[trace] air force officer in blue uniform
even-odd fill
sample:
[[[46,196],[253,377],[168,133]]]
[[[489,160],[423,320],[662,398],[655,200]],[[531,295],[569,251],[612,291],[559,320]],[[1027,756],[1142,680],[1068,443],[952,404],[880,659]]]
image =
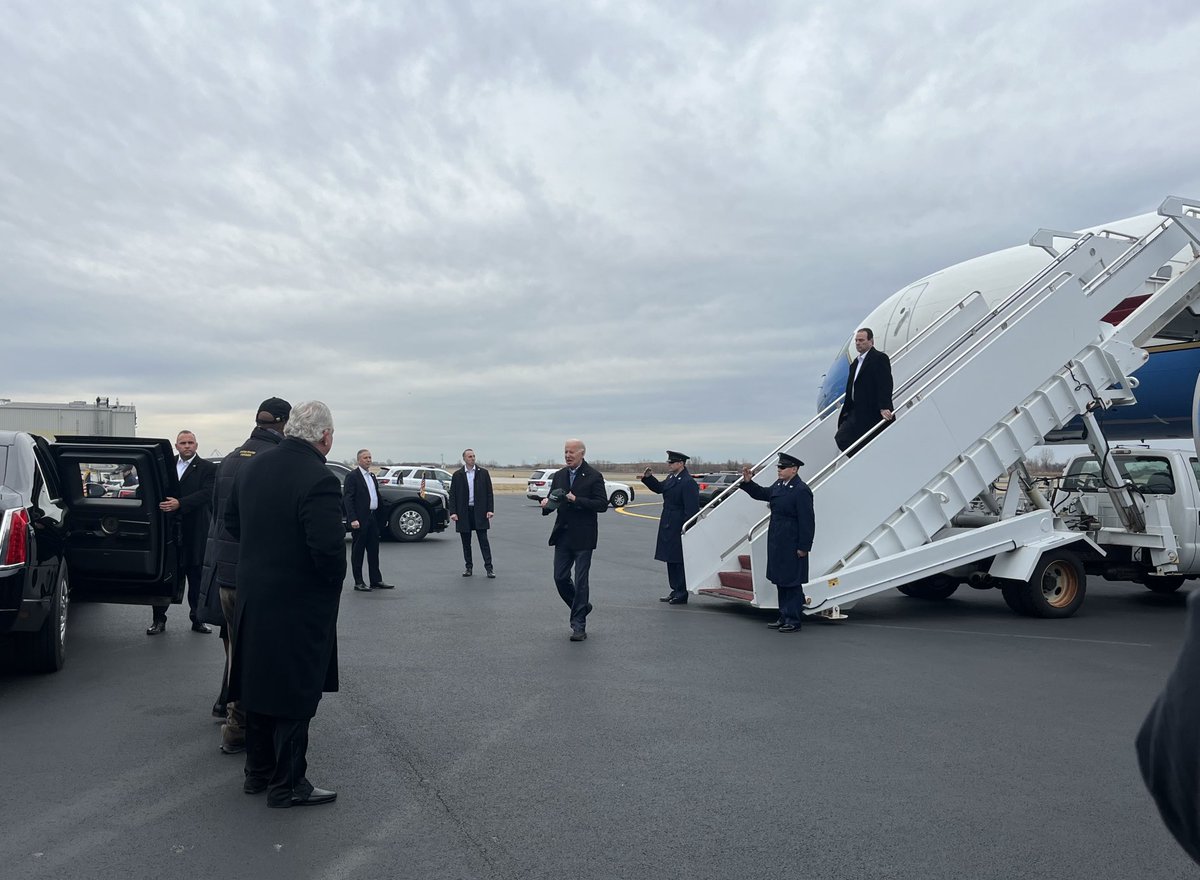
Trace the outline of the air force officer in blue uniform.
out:
[[[663,501],[654,559],[666,562],[670,594],[659,601],[674,605],[682,605],[688,602],[682,545],[682,526],[699,511],[699,488],[686,466],[689,457],[678,452],[667,450],[669,475],[665,481],[660,481],[652,475],[651,469],[647,468],[641,479],[648,489],[662,495]]]
[[[778,480],[768,489],[753,482],[751,468],[745,467],[740,488],[755,499],[769,502],[771,515],[767,540],[767,579],[777,586],[780,617],[778,621],[767,625],[783,633],[798,632],[801,626],[804,601],[803,585],[808,579],[808,554],[812,547],[815,530],[815,521],[812,490],[798,476],[798,469],[804,463],[792,456],[780,452],[778,463]]]

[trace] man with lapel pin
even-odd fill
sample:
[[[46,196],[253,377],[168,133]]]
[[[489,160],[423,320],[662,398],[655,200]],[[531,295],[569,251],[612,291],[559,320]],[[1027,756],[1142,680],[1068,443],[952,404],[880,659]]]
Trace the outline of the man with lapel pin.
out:
[[[840,450],[845,451],[870,432],[881,420],[888,423],[894,420],[892,396],[893,382],[890,360],[887,355],[874,347],[873,331],[869,328],[861,328],[855,333],[854,343],[859,356],[851,366],[834,441]],[[861,447],[848,453],[848,458],[861,451]]]
[[[682,546],[682,526],[699,511],[699,487],[687,469],[689,457],[679,452],[667,450],[668,469],[670,473],[664,482],[654,477],[650,468],[646,468],[641,480],[651,491],[662,495],[663,501],[654,559],[666,562],[670,594],[659,601],[672,605],[685,605],[688,598]]]
[[[743,480],[738,486],[753,498],[769,503],[771,513],[767,539],[767,579],[777,586],[780,618],[767,626],[783,634],[800,631],[805,600],[803,586],[808,580],[808,555],[812,547],[815,530],[815,521],[812,490],[798,476],[798,468],[804,464],[798,459],[781,451],[777,462],[778,479],[769,489],[754,482],[751,467],[743,467]]]
[[[178,433],[175,445],[178,455],[176,463],[179,487],[179,498],[168,497],[159,504],[160,511],[180,516],[182,570],[187,582],[187,600],[189,605],[192,632],[211,633],[211,628],[197,618],[197,608],[204,555],[211,515],[211,511],[217,467],[196,454],[197,441],[193,432],[184,429]],[[154,605],[151,625],[146,631],[148,635],[162,634],[166,628],[167,605]]]
[[[378,520],[379,506],[379,487],[377,479],[370,471],[373,459],[369,449],[360,449],[357,454],[357,466],[345,479],[343,500],[346,517],[352,531],[351,567],[356,591],[370,591],[374,589],[392,589],[393,585],[384,582],[379,565],[380,526]],[[363,581],[363,562],[364,552],[367,558],[370,580],[369,584]]]

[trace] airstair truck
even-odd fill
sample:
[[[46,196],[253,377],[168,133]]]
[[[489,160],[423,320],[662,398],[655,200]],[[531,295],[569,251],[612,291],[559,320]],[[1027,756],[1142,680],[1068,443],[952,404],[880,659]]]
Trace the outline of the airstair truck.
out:
[[[893,587],[933,598],[954,588],[966,577],[973,586],[1001,588],[1010,607],[1021,613],[1050,618],[1076,612],[1086,592],[1086,567],[1111,556],[1153,578],[1187,576],[1169,506],[1124,474],[1104,438],[1099,417],[1111,408],[1136,403],[1136,372],[1149,358],[1143,347],[1166,330],[1200,339],[1200,201],[1171,197],[1159,207],[1160,221],[1139,237],[1108,231],[1081,234],[1060,252],[1053,245],[1065,234],[1040,231],[1030,242],[1048,251],[1049,263],[1010,293],[986,297],[976,288],[892,353],[895,421],[886,430],[844,454],[832,442],[841,401],[834,401],[757,465],[755,479],[768,486],[768,476],[759,473],[780,450],[808,463],[803,475],[813,491],[818,536],[810,555],[805,614],[839,618],[858,601]],[[768,515],[744,493],[731,486],[684,526],[683,545],[690,592],[776,608],[776,589],[765,580]],[[1073,510],[1088,507],[1081,496],[1070,510],[1056,510],[1028,478],[1024,457],[1050,435],[1078,422],[1090,448],[1116,523],[1098,528]],[[1000,499],[993,487],[1007,476],[1009,488]]]

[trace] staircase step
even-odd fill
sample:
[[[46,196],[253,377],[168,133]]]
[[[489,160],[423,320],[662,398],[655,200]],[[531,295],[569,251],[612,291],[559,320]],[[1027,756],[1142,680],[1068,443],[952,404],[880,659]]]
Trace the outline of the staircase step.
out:
[[[718,588],[704,588],[697,591],[699,595],[706,595],[718,598],[728,599],[747,602],[753,602],[754,595],[751,590],[745,590],[728,587],[720,587]]]
[[[751,557],[747,554],[740,554],[738,557],[739,564],[744,571],[751,571]]]
[[[753,579],[751,573],[743,571],[734,572],[720,571],[718,575],[720,582],[723,587],[730,587],[740,590],[753,591]]]

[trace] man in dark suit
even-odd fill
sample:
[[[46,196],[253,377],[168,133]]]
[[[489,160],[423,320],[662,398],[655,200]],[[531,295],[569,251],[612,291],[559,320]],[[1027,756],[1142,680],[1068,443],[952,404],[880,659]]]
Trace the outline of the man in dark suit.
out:
[[[892,396],[893,382],[890,361],[887,355],[874,347],[873,331],[868,328],[860,328],[855,335],[854,342],[858,355],[850,369],[842,408],[839,414],[835,443],[844,452],[882,421],[889,423],[894,419]],[[847,454],[851,457],[858,449]]]
[[[292,408],[283,441],[272,451],[249,459],[239,470],[226,507],[225,527],[238,543],[235,638],[228,696],[246,711],[246,759],[243,790],[250,795],[267,791],[269,807],[307,806],[332,802],[337,794],[314,787],[306,778],[308,729],[323,693],[338,690],[336,623],[346,565],[341,497],[337,478],[326,468],[325,458],[332,446],[334,429],[329,409],[320,401],[305,401]]]
[[[560,596],[570,609],[571,641],[579,642],[587,638],[586,619],[592,608],[589,599],[589,577],[592,552],[597,545],[598,533],[597,515],[608,508],[603,475],[585,461],[586,446],[580,439],[570,439],[565,442],[564,454],[565,466],[553,476],[548,498],[541,500],[543,516],[556,511],[557,515],[548,543],[554,547],[554,581]]]
[[[663,495],[663,504],[656,546],[655,559],[666,563],[670,593],[659,600],[672,605],[685,605],[688,598],[682,544],[682,526],[699,511],[699,487],[687,468],[689,457],[681,453],[667,450],[669,475],[664,482],[654,477],[650,468],[646,469],[641,480],[651,491]]]
[[[476,466],[476,454],[469,448],[463,451],[463,466],[452,475],[449,497],[450,518],[461,538],[465,567],[462,577],[471,577],[473,573],[471,539],[472,531],[477,535],[487,577],[494,578],[493,560],[487,531],[494,514],[494,495],[489,472],[484,468]]]
[[[370,470],[373,460],[370,450],[362,449],[357,452],[357,467],[344,479],[343,500],[347,521],[352,531],[351,567],[356,591],[370,591],[374,589],[392,589],[393,585],[383,582],[379,564],[379,547],[381,531],[378,519],[380,509],[378,480]],[[363,562],[364,552],[367,558],[370,580],[369,586],[363,579]]]
[[[217,468],[196,454],[197,441],[193,432],[185,430],[178,433],[175,445],[178,453],[176,463],[179,486],[179,498],[168,497],[158,505],[163,512],[180,517],[182,567],[187,583],[187,595],[192,631],[207,634],[212,630],[197,617],[197,606]],[[148,635],[162,634],[166,630],[167,605],[153,605],[152,625],[146,631]]]

